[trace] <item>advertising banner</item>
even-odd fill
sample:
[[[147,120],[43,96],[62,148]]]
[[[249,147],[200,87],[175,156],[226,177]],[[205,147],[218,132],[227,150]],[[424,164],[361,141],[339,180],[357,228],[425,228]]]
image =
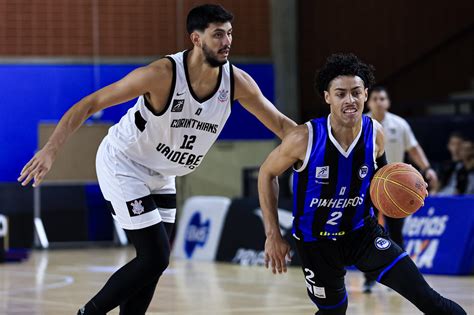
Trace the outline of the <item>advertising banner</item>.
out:
[[[173,250],[173,257],[191,259],[211,261],[215,260],[217,248],[226,216],[231,200],[225,197],[203,196],[197,196],[188,199],[185,203],[184,207],[179,219],[177,232]]]
[[[425,200],[425,205],[414,214],[406,218],[403,230],[406,251],[423,273],[442,274],[471,274],[474,270],[474,197],[463,196],[465,197],[430,197]]]

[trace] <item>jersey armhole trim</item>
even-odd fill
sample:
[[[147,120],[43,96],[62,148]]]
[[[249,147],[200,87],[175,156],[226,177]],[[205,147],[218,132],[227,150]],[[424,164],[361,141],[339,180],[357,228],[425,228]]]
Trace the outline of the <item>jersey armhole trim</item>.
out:
[[[376,163],[377,157],[376,142],[376,138],[378,130],[376,127],[376,125],[374,122],[373,118],[370,118],[371,120],[373,132],[373,157],[374,169],[377,170],[377,161]]]
[[[234,90],[235,86],[234,75],[233,67],[232,63],[229,62],[229,66],[230,80],[230,86],[231,84],[230,90],[231,88],[230,97],[230,102],[231,108],[234,103]]]
[[[313,142],[313,127],[311,122],[306,122],[305,125],[307,126],[308,130],[308,140],[306,152],[304,162],[303,160],[303,165],[299,168],[297,169],[293,167],[293,170],[297,172],[301,172],[305,169],[307,165],[311,154]]]
[[[174,95],[175,88],[176,82],[176,75],[177,77],[176,70],[176,64],[173,58],[169,56],[164,57],[171,61],[172,65],[172,73],[173,71],[172,77],[172,81],[166,105],[165,106],[161,112],[156,112],[151,105],[145,95],[143,95],[144,101],[144,103],[147,109],[155,116],[161,116],[167,112],[168,108],[169,108]]]

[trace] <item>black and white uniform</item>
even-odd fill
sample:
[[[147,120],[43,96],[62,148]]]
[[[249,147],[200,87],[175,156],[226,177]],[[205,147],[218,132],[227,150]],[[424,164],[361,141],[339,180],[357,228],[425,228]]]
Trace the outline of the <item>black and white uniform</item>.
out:
[[[187,51],[165,57],[173,63],[173,74],[172,85],[167,103],[163,111],[159,113],[155,113],[144,96],[140,96],[135,104],[118,123],[111,127],[99,148],[96,161],[98,180],[105,199],[111,202],[114,210],[113,216],[122,228],[131,230],[144,228],[160,222],[174,223],[176,207],[171,198],[176,194],[175,177],[185,175],[197,168],[222,130],[230,114],[233,97],[233,66],[228,62],[220,67],[218,81],[214,90],[207,98],[199,99],[192,90],[186,63]],[[154,198],[155,203],[149,202],[149,196],[163,196],[160,203],[160,198]]]

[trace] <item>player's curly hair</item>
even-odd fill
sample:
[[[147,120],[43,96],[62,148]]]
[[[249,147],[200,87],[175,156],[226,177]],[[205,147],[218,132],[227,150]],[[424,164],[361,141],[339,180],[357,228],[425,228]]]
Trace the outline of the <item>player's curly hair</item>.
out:
[[[356,56],[351,53],[346,54],[340,53],[333,54],[327,58],[326,62],[320,70],[316,73],[315,84],[316,89],[320,95],[324,98],[324,91],[328,91],[330,82],[335,78],[342,75],[355,76],[359,76],[364,82],[364,87],[370,89],[375,82],[375,78],[374,73],[375,69],[372,65],[364,63]]]

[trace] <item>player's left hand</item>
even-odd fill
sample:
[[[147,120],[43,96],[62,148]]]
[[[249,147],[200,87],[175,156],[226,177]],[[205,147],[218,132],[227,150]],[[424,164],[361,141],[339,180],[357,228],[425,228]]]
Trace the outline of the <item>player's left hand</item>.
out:
[[[286,274],[287,270],[287,261],[291,261],[290,249],[291,248],[287,241],[282,238],[280,234],[276,236],[267,237],[265,244],[265,265],[267,269],[270,265],[271,266],[273,274],[285,272]]]

